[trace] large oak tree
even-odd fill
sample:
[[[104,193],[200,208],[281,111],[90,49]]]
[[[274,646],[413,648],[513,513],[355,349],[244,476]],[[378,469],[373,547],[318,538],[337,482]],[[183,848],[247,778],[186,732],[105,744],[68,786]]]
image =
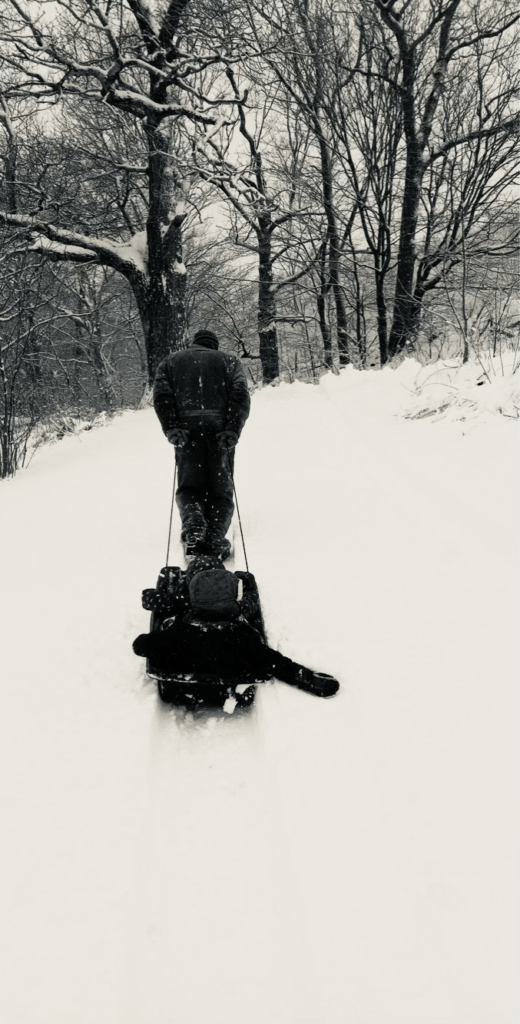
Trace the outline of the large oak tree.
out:
[[[6,0],[1,19],[4,67],[3,106],[7,143],[7,199],[0,214],[6,223],[32,232],[33,248],[54,259],[103,265],[125,275],[136,297],[145,336],[149,379],[153,378],[158,363],[169,351],[183,344],[186,273],[182,250],[182,231],[186,216],[186,185],[189,174],[184,151],[177,140],[194,126],[219,127],[233,113],[235,98],[221,69],[233,61],[233,46],[215,32],[216,16],[221,9],[180,0],[163,3],[137,0],[62,0],[51,9],[19,0]],[[22,100],[49,106],[49,116],[71,101],[113,111],[119,117],[134,122],[143,145],[135,167],[127,160],[127,174],[139,174],[146,183],[146,219],[143,230],[132,233],[128,223],[118,232],[81,230],[69,216],[51,217],[45,203],[28,205],[17,178],[16,140],[8,114],[10,104]],[[72,141],[80,148],[81,136]]]

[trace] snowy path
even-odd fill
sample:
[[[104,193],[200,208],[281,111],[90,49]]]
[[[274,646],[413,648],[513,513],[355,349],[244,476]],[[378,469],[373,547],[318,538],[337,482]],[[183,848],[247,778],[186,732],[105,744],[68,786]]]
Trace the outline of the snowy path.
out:
[[[148,621],[140,606],[140,589],[153,584],[164,559],[173,454],[162,438],[152,411],[125,414],[109,426],[40,453],[28,470],[1,487],[2,591],[2,905],[0,1024],[429,1024],[516,1024],[517,746],[517,489],[515,426],[495,418],[463,433],[460,425],[395,420],[396,387],[387,375],[364,375],[347,393],[333,377],[316,389],[299,384],[258,394],[238,452],[236,477],[250,565],[259,582],[270,641],[291,656],[337,675],[343,686],[337,699],[322,702],[277,683],[261,689],[249,715],[198,720],[162,706],[129,645]]]

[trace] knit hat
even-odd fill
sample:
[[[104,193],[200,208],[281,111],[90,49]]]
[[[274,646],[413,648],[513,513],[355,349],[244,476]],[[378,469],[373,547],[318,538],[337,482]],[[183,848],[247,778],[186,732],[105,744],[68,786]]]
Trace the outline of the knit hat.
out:
[[[218,568],[222,569],[223,568],[221,560],[218,556],[207,554],[198,554],[190,562],[186,571],[186,579],[188,582],[199,572]]]
[[[218,349],[219,343],[217,335],[210,329],[204,328],[197,331],[194,336],[193,344],[199,344],[209,348]]]

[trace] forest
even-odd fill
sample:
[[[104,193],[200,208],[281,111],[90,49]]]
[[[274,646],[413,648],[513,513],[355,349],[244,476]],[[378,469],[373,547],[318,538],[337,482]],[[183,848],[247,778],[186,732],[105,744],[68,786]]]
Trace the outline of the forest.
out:
[[[513,0],[392,0],[214,0],[0,0],[0,477],[13,476],[39,445],[148,401],[157,364],[169,353],[185,346],[201,325],[217,331],[223,348],[242,357],[252,388],[292,380],[318,382],[324,373],[398,365],[408,355],[424,364],[449,357],[463,361],[518,350],[517,271],[518,63],[517,28],[520,15]]]

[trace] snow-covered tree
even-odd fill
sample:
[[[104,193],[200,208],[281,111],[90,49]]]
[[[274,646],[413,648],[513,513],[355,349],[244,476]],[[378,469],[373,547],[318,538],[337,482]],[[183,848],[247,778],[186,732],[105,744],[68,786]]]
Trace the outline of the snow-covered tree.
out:
[[[7,224],[30,231],[33,249],[53,259],[106,266],[124,275],[134,291],[143,326],[150,380],[160,359],[184,342],[184,302],[186,269],[183,261],[182,232],[187,213],[189,170],[181,140],[195,125],[219,126],[231,115],[236,101],[222,72],[223,63],[234,60],[232,38],[215,32],[215,19],[223,10],[182,0],[161,3],[156,0],[64,0],[58,5],[6,0],[1,15],[4,72],[3,99],[6,158],[7,200],[0,215]],[[46,202],[23,202],[14,169],[17,140],[8,106],[22,99],[47,108],[50,121],[75,100],[79,109],[95,108],[100,112],[99,133],[107,132],[106,111],[112,111],[115,121],[131,122],[139,151],[119,161],[119,178],[138,176],[146,211],[142,230],[133,230],[132,217],[126,222],[120,201],[120,225],[85,231],[70,217]],[[81,127],[72,144],[81,152]]]

